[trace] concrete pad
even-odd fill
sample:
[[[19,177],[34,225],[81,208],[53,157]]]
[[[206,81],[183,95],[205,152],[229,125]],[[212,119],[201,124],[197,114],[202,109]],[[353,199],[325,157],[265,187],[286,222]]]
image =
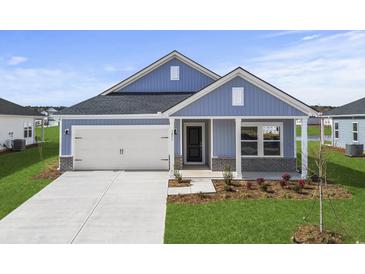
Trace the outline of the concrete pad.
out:
[[[182,195],[186,194],[203,193],[215,193],[216,191],[211,179],[201,178],[193,178],[191,181],[191,186],[185,187],[169,187],[168,190],[168,195]]]
[[[86,172],[67,172],[53,182],[0,221],[0,243],[163,243],[163,239],[165,216],[168,172],[136,172],[88,171]]]

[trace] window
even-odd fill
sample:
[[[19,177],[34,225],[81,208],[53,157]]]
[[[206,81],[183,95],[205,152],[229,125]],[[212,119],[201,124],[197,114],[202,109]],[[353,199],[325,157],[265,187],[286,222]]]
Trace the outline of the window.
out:
[[[170,69],[170,80],[179,80],[179,66],[171,66]]]
[[[232,90],[232,106],[243,106],[244,104],[244,88],[242,87],[233,87]]]
[[[280,147],[280,127],[278,126],[264,126],[262,127],[263,137],[263,155],[268,156],[280,156],[281,152]]]
[[[340,123],[336,122],[335,121],[334,126],[335,139],[338,139],[339,137],[339,124]]]
[[[243,123],[243,125],[241,128],[241,154],[243,157],[248,156],[271,157],[282,157],[282,123],[262,123],[259,125],[254,124],[253,122],[251,126],[249,123]]]
[[[254,126],[250,127],[241,127],[241,155],[246,156],[257,156],[258,154],[258,128]]]
[[[28,138],[32,137],[32,123],[30,122],[24,122],[24,138]]]
[[[354,142],[358,142],[358,122],[353,122],[352,125],[353,129],[352,127],[353,141]]]

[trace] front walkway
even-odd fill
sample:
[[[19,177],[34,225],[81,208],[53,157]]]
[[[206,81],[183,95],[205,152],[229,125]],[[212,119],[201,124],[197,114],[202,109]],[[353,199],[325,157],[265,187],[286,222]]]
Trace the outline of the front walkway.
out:
[[[67,172],[0,221],[0,243],[163,243],[165,219],[168,172],[138,172],[86,171],[84,172]]]

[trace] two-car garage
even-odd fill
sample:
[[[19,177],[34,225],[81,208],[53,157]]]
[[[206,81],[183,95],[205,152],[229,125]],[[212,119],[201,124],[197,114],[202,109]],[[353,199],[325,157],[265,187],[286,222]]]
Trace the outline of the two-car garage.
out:
[[[102,126],[88,126],[72,126],[72,144],[73,166],[74,170],[168,170],[169,161],[168,144],[168,133],[169,127],[166,125],[124,125]]]

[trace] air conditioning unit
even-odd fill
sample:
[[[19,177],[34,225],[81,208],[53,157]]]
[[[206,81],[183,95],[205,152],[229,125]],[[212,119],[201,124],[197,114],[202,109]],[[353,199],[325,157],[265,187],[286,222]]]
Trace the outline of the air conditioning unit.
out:
[[[11,149],[13,146],[13,140],[9,139],[7,139],[6,141],[5,139],[4,145],[7,149]]]
[[[13,141],[13,145],[12,150],[15,151],[20,151],[25,150],[26,144],[26,143],[25,139],[14,139]]]
[[[364,153],[364,148],[363,144],[346,144],[346,149],[345,153],[347,156],[354,157],[362,157],[364,156],[363,151]]]

